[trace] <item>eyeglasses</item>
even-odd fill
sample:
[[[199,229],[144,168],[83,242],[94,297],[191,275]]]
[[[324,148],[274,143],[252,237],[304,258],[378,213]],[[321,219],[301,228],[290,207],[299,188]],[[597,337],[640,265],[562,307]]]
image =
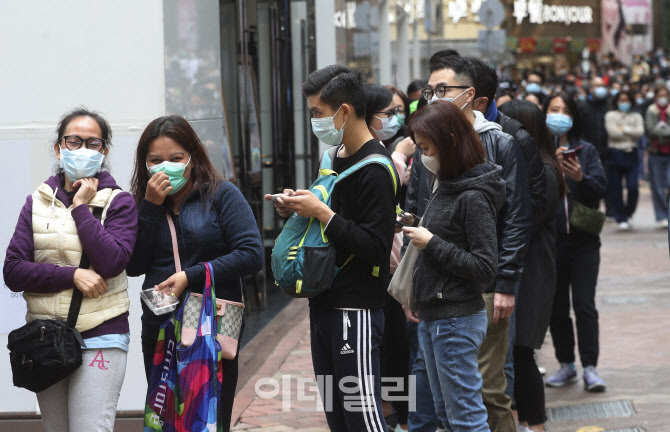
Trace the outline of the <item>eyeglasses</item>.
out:
[[[399,108],[398,107],[391,109],[392,110],[376,112],[375,114],[384,114],[388,117],[386,118],[390,118],[398,114],[399,110]]]
[[[460,85],[459,86],[445,85],[440,86],[436,86],[434,90],[429,88],[423,90],[422,93],[423,97],[427,100],[431,100],[435,94],[439,98],[445,97],[446,91],[449,89],[468,89],[472,87],[468,86],[464,86]]]
[[[63,137],[66,147],[70,150],[77,150],[81,148],[83,143],[86,147],[86,148],[91,150],[98,151],[105,146],[106,140],[102,139],[103,138],[92,137],[84,139],[76,135],[72,135],[68,136]]]

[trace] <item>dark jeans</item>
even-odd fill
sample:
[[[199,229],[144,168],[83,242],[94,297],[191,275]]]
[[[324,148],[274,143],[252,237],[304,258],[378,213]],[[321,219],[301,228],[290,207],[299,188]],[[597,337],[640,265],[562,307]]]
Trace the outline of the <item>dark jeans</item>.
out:
[[[238,354],[234,360],[222,359],[223,370],[222,381],[222,393],[221,391],[222,405],[221,420],[224,427],[223,431],[229,431],[231,427],[233,405],[236,389],[238,377],[238,364],[240,343],[238,346]],[[148,382],[150,376],[157,339],[147,338],[142,336],[142,350],[146,377]],[[242,329],[239,339],[241,341],[244,328],[244,323],[246,317],[243,321]]]
[[[666,156],[650,154],[648,160],[649,177],[652,194],[652,198],[656,220],[660,221],[668,218],[668,191],[670,188],[670,156]]]
[[[408,399],[409,379],[409,359],[410,355],[407,331],[407,321],[401,305],[393,297],[386,293],[386,300],[384,308],[384,333],[380,350],[381,374],[382,378],[401,378],[403,382],[402,392],[389,391],[388,395],[398,420],[399,424],[407,424],[409,407]]]
[[[544,383],[535,361],[533,348],[520,346],[515,346],[513,350],[515,379],[514,384],[514,394],[518,412],[518,417],[520,422],[526,422],[530,425],[538,425],[542,424],[547,420],[545,408],[545,404]]]
[[[608,181],[609,203],[614,217],[618,223],[627,221],[634,213],[637,205],[639,193],[638,186],[639,170],[638,156],[636,151],[628,153],[614,149],[609,152],[606,164],[606,173]],[[622,181],[624,177],[626,181],[627,197],[625,205],[623,199]]]
[[[557,238],[557,273],[556,289],[550,323],[550,329],[557,360],[562,363],[575,363],[575,340],[572,321],[570,314],[570,294],[572,294],[572,305],[576,321],[578,348],[582,366],[597,366],[599,351],[599,337],[598,314],[595,304],[595,295],[600,259],[600,238],[589,234],[574,233],[570,234],[559,234]]]

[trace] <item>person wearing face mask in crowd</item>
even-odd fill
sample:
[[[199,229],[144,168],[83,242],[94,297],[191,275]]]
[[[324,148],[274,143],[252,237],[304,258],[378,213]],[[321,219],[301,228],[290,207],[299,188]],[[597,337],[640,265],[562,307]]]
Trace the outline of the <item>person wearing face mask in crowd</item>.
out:
[[[279,216],[287,217],[294,213],[306,217],[314,217],[323,224],[325,236],[335,245],[337,266],[341,268],[330,289],[309,299],[312,364],[316,376],[332,376],[334,385],[320,389],[322,400],[332,402],[332,410],[326,410],[326,419],[331,430],[387,430],[382,410],[380,364],[380,347],[383,335],[385,294],[390,280],[390,258],[395,227],[397,196],[394,179],[387,168],[378,163],[370,163],[357,170],[336,186],[331,195],[331,207],[327,206],[312,191],[287,189],[274,203]],[[332,162],[332,170],[341,173],[370,155],[382,156],[391,160],[391,155],[371,132],[384,130],[383,118],[390,122],[387,107],[393,102],[389,90],[379,86],[389,95],[374,112],[368,113],[366,108],[366,90],[362,73],[343,65],[331,65],[311,73],[302,87],[312,116],[312,130],[318,139],[330,146],[337,146],[336,156]],[[342,381],[355,376],[362,385],[351,391],[343,391]],[[347,409],[349,397],[367,401],[355,409]],[[368,114],[378,121],[365,122]],[[361,371],[360,365],[365,363],[367,372]],[[267,194],[265,200],[273,200]]]
[[[26,200],[7,251],[3,271],[5,284],[13,291],[22,292],[27,305],[27,320],[44,319],[67,320],[67,311],[56,313],[79,290],[83,298],[76,326],[86,344],[82,351],[82,365],[66,378],[36,394],[46,431],[113,431],[117,404],[125,374],[127,354],[130,341],[126,268],[130,260],[137,234],[137,211],[131,195],[121,190],[110,173],[102,168],[111,146],[111,129],[106,120],[98,114],[85,108],[77,108],[64,116],[58,126],[54,148],[61,167],[57,174],[49,178]],[[91,264],[91,269],[79,268],[81,255],[85,252]],[[95,400],[96,410],[90,410],[90,400]],[[100,221],[92,213],[102,210]]]
[[[499,245],[498,267],[496,279],[483,294],[486,306],[488,321],[487,335],[479,353],[479,367],[483,380],[483,400],[487,410],[489,427],[494,431],[504,431],[513,430],[514,424],[511,408],[511,399],[505,394],[506,382],[504,371],[507,349],[510,316],[514,309],[515,288],[520,278],[523,267],[523,258],[529,235],[528,229],[532,212],[528,175],[522,151],[515,139],[503,132],[499,124],[488,121],[481,112],[474,109],[473,102],[475,97],[476,69],[470,60],[459,56],[448,56],[435,60],[430,66],[431,74],[424,95],[427,101],[445,100],[451,102],[462,111],[480,137],[486,153],[487,160],[501,166],[506,186],[506,203],[497,219],[497,233]],[[408,202],[411,193],[425,195],[426,182],[412,184],[413,180],[423,178],[420,172],[414,173],[414,166],[408,189]],[[424,166],[417,164],[417,171]]]
[[[526,80],[527,82],[525,89],[525,93],[524,97],[531,93],[544,94],[543,90],[542,86],[543,86],[545,77],[543,73],[538,71],[529,72]]]
[[[622,92],[614,96],[612,102],[612,110],[607,113],[605,119],[605,124],[609,139],[609,151],[606,163],[606,171],[608,182],[609,200],[611,208],[619,229],[624,231],[630,229],[630,219],[635,211],[637,204],[639,191],[638,190],[638,157],[637,146],[638,140],[644,133],[644,121],[641,115],[633,110],[635,106],[635,102],[630,92]],[[622,181],[625,176],[626,181],[627,197],[625,205],[623,199]]]
[[[550,329],[556,356],[561,368],[546,380],[546,386],[558,388],[578,381],[575,365],[575,340],[572,321],[570,317],[570,297],[576,319],[578,349],[582,365],[584,386],[587,391],[594,392],[606,391],[606,384],[599,376],[596,369],[599,353],[599,339],[598,312],[595,305],[595,294],[599,269],[601,244],[599,235],[576,228],[570,218],[576,202],[596,210],[607,191],[607,180],[596,149],[593,145],[581,139],[581,119],[576,103],[566,93],[549,97],[543,109],[546,116],[547,126],[557,144],[556,155],[565,175],[568,194],[557,210],[556,221],[557,236],[556,289],[550,323]],[[567,157],[562,154],[567,150],[575,151],[576,157]]]
[[[646,167],[647,150],[648,142],[645,127],[645,132],[639,139],[637,144],[638,160],[638,170],[639,180],[648,180],[648,175]],[[653,99],[650,101],[647,100],[643,91],[639,91],[635,93],[635,103],[633,111],[639,113],[644,118],[648,107],[653,103]]]
[[[382,342],[380,349],[380,363],[382,378],[403,379],[403,389],[408,389],[408,383],[409,345],[407,333],[406,319],[401,304],[386,292],[385,296],[384,315],[384,330]],[[389,135],[399,129],[404,120],[389,121],[392,115],[397,118],[404,109],[404,103],[402,98],[387,87],[375,84],[369,84],[365,86],[366,102],[366,122],[369,126],[371,134],[378,138]],[[399,179],[404,179],[408,158],[412,156],[416,147],[411,139],[403,136],[393,139],[400,133],[398,132],[385,142],[394,141],[389,149],[392,153],[392,157]],[[409,408],[407,395],[407,391],[389,393],[394,413],[396,419],[387,419],[388,425],[399,430],[407,430]],[[392,277],[399,264],[401,257],[401,249],[403,242],[403,236],[401,232],[397,232],[394,237],[390,260],[390,273]]]
[[[591,126],[585,130],[585,140],[595,146],[603,162],[607,153],[607,135],[604,123],[604,119],[610,105],[609,96],[609,91],[601,77],[597,76],[591,80],[590,89],[590,94],[588,98],[589,112],[582,113],[587,117],[585,123]]]
[[[216,286],[216,297],[243,303],[241,277],[260,271],[264,263],[261,237],[251,208],[236,186],[222,178],[208,158],[206,149],[188,122],[180,116],[172,115],[155,119],[146,127],[138,143],[131,185],[132,194],[138,207],[139,226],[137,240],[128,270],[130,276],[144,276],[142,290],[154,287],[183,299],[184,292],[202,293],[206,276],[204,261],[212,264]],[[142,348],[146,378],[150,376],[160,326],[171,314],[156,315],[142,302]],[[219,413],[225,431],[230,427],[233,401],[238,376],[238,357],[233,360],[223,359],[223,381],[220,395],[222,407]],[[171,223],[174,227],[178,251],[174,251]],[[182,270],[178,271],[174,257],[175,252],[179,256]]]
[[[496,278],[498,254],[495,225],[496,215],[504,202],[505,184],[500,176],[501,168],[486,161],[484,149],[470,122],[460,109],[460,105],[438,100],[417,112],[410,123],[410,134],[422,151],[423,165],[436,176],[436,183],[422,220],[422,227],[407,227],[402,229],[414,245],[420,250],[415,266],[413,281],[415,301],[418,307],[419,331],[437,416],[447,430],[488,431],[487,412],[482,400],[482,378],[478,370],[478,352],[486,336],[487,314],[481,292]]]
[[[658,228],[666,228],[668,224],[668,192],[670,188],[670,93],[664,85],[656,88],[654,103],[647,109],[645,121],[648,137],[648,164],[649,176],[656,221]]]

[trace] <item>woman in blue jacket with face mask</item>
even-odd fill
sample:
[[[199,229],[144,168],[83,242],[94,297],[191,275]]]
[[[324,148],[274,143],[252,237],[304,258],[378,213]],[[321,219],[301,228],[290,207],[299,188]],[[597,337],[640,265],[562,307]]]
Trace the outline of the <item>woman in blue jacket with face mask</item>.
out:
[[[209,160],[204,146],[188,122],[180,116],[173,115],[156,119],[147,126],[138,143],[131,190],[138,207],[138,235],[128,272],[130,276],[145,275],[143,289],[157,287],[169,290],[178,297],[187,290],[201,294],[205,281],[205,268],[202,262],[209,262],[213,265],[216,288],[216,297],[239,302],[243,301],[241,277],[260,271],[263,265],[263,251],[259,230],[251,208],[235,185],[224,180]],[[142,347],[147,378],[149,377],[160,325],[169,318],[169,314],[157,316],[142,302]],[[233,360],[223,360],[222,419],[224,425],[229,426],[237,378],[237,357]],[[168,222],[168,216],[175,226],[182,271],[176,271],[171,233]]]
[[[575,340],[572,321],[570,317],[570,294],[572,294],[572,305],[576,317],[578,348],[584,372],[583,376],[585,389],[589,391],[604,391],[606,387],[596,370],[599,348],[598,312],[595,305],[595,295],[600,259],[600,238],[598,234],[587,232],[574,225],[570,217],[577,202],[596,210],[607,191],[607,180],[596,149],[593,145],[581,139],[580,113],[574,100],[565,93],[548,97],[543,110],[546,116],[547,127],[552,134],[557,147],[556,154],[566,179],[567,195],[557,210],[557,238],[556,289],[550,323],[550,328],[557,359],[561,366],[559,371],[547,379],[546,386],[558,387],[577,382],[577,373],[575,369]]]

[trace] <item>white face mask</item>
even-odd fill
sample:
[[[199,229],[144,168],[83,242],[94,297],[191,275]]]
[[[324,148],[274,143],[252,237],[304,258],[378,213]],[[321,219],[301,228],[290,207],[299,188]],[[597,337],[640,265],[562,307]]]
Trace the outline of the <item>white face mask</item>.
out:
[[[421,156],[421,160],[425,167],[432,173],[436,175],[437,175],[439,171],[440,165],[439,159],[438,159],[433,156],[429,156],[422,154]]]
[[[429,100],[428,99],[428,104],[430,104],[435,101],[438,100],[442,100],[447,101],[453,103],[455,103],[456,98],[457,99],[467,92],[470,89],[467,89],[457,96],[453,98],[447,97],[442,98],[438,98],[434,93],[433,97]],[[470,102],[466,102],[460,109],[463,110],[467,104]]]
[[[398,131],[400,126],[397,119],[397,116],[393,115],[392,117],[388,118],[382,118],[375,116],[374,117],[379,119],[382,124],[382,128],[378,130],[373,128],[379,140],[383,141],[391,138],[396,135]]]

